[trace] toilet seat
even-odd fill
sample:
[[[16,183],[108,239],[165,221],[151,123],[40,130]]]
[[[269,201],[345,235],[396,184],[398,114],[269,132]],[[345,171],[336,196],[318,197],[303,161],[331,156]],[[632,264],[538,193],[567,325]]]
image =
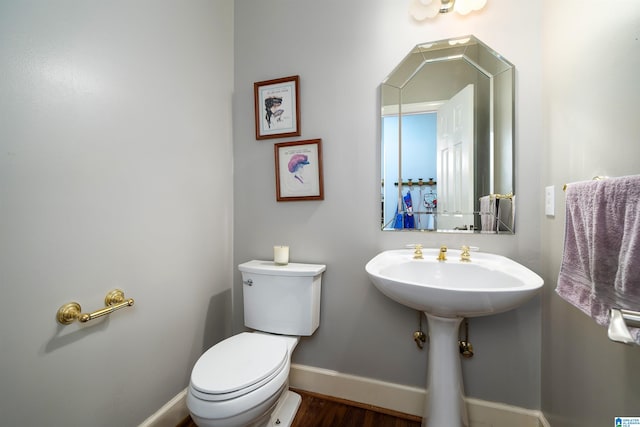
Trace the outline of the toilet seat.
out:
[[[286,341],[267,335],[245,332],[231,337],[217,344],[204,353],[194,366],[191,377],[191,391],[197,398],[207,401],[223,401],[238,398],[267,384],[275,378],[287,365],[289,359],[288,348]]]

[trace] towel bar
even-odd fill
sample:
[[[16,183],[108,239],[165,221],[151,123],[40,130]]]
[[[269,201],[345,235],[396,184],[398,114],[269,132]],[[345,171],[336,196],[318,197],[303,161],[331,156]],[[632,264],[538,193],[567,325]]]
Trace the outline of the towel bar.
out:
[[[624,320],[627,325],[633,327],[640,328],[640,312],[623,309],[620,309],[620,311]]]
[[[610,321],[608,331],[608,336],[611,340],[628,344],[640,345],[633,337],[629,331],[628,326],[640,328],[640,312],[623,309],[614,308],[610,310]]]
[[[592,180],[597,180],[595,181],[606,179],[609,177],[607,176],[594,176]],[[567,191],[566,190],[569,184],[565,183],[563,186],[563,191]]]

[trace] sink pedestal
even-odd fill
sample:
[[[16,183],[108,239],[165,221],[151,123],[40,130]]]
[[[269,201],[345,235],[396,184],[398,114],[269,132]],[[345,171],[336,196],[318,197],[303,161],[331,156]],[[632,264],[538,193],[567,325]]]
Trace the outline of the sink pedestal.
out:
[[[459,317],[447,318],[435,316],[425,312],[428,320],[429,342],[426,401],[422,427],[468,427],[469,425],[464,395],[458,341],[459,327],[463,318]]]
[[[423,427],[469,427],[464,398],[458,341],[459,326],[463,318],[496,314],[516,308],[539,292],[544,282],[540,276],[509,258],[489,253],[474,253],[471,262],[465,261],[462,251],[448,249],[450,259],[445,262],[440,261],[441,249],[422,249],[423,259],[415,259],[413,250],[390,250],[381,252],[368,262],[365,269],[374,285],[389,298],[408,307],[425,313],[428,319],[430,341],[429,345],[427,394]]]

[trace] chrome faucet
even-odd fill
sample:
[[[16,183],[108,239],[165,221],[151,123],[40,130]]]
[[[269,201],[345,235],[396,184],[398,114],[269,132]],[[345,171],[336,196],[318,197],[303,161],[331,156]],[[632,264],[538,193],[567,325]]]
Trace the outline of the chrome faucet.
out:
[[[446,257],[447,247],[444,245],[443,244],[440,248],[439,254],[437,258],[438,261],[446,261],[447,258]]]

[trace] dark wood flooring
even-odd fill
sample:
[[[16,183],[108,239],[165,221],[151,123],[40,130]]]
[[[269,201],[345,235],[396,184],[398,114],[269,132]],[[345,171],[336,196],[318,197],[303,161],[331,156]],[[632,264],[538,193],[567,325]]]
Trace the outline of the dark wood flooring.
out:
[[[292,389],[302,396],[302,402],[291,427],[420,427],[422,418],[415,416],[401,413],[373,406],[300,390]],[[176,427],[196,427],[192,419],[188,418]]]

